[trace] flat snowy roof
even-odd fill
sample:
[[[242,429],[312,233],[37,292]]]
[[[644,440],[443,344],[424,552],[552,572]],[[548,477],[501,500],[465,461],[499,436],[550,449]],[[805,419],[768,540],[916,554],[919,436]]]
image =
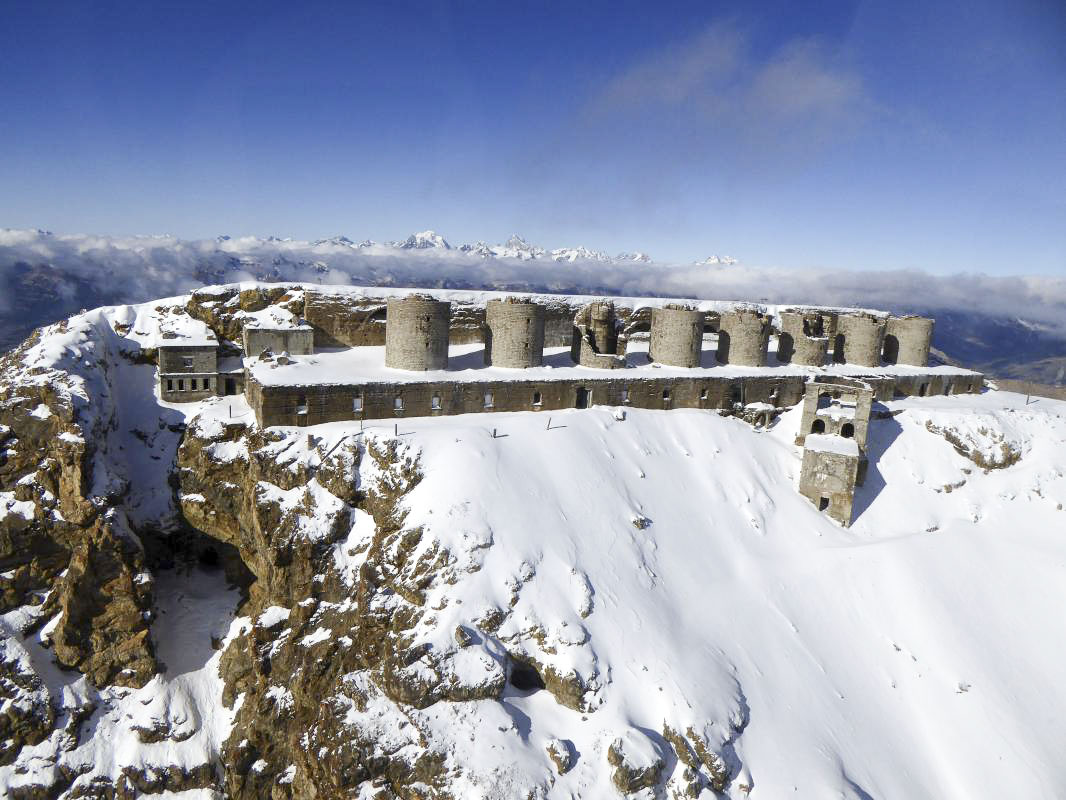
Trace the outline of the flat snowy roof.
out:
[[[218,347],[218,341],[215,335],[206,324],[183,313],[163,316],[159,320],[155,339],[156,347],[190,347],[194,346],[207,347]]]
[[[945,366],[923,368],[899,365],[871,368],[834,363],[823,368],[776,364],[776,357],[772,351],[769,358],[772,367],[747,367],[717,364],[714,341],[705,341],[700,367],[688,368],[653,364],[647,358],[648,341],[631,341],[626,357],[628,368],[612,370],[575,365],[571,360],[569,347],[544,348],[544,366],[524,369],[484,366],[484,345],[480,343],[453,345],[449,348],[449,366],[447,370],[411,371],[389,368],[384,365],[385,348],[381,346],[362,346],[343,349],[319,351],[312,355],[290,355],[290,364],[278,365],[276,361],[263,362],[256,357],[244,359],[251,377],[263,386],[343,385],[366,382],[400,382],[413,383],[459,381],[477,382],[500,381],[538,381],[592,379],[680,378],[684,377],[729,378],[745,376],[780,377],[807,377],[820,374],[859,375],[881,374],[891,376],[927,374],[979,375],[971,371]]]

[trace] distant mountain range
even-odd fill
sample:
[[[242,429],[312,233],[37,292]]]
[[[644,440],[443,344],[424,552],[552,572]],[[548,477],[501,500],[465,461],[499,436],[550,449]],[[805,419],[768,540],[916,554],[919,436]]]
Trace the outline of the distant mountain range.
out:
[[[774,303],[878,308],[896,313],[920,313],[937,317],[933,346],[942,359],[1004,377],[1056,383],[1066,362],[1066,280],[1052,278],[940,277],[913,271],[873,272],[829,270],[795,270],[739,264],[733,257],[713,256],[687,264],[661,264],[642,252],[608,254],[583,247],[545,249],[514,235],[502,244],[473,243],[455,246],[434,230],[415,233],[401,241],[355,241],[343,235],[311,242],[277,237],[220,237],[204,240],[184,240],[168,235],[121,237],[52,234],[46,231],[0,229],[0,352],[15,346],[37,327],[101,305],[142,302],[150,298],[184,293],[198,286],[251,280],[308,283],[668,297],[692,297]]]

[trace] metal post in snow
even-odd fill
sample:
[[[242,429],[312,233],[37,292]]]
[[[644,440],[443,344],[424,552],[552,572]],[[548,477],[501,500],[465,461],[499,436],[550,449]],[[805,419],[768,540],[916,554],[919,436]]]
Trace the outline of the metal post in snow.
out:
[[[394,436],[398,437],[398,423],[394,423]]]
[[[549,415],[548,420],[546,430],[550,430],[551,428],[551,418]]]

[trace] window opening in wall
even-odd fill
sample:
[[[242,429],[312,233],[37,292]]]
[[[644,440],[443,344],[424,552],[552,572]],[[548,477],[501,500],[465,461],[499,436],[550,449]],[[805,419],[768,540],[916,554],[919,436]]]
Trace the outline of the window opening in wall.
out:
[[[576,391],[575,407],[579,409],[584,409],[588,407],[590,402],[591,396],[589,390],[584,387],[578,387]]]
[[[854,435],[854,427],[852,423],[846,423],[842,425],[840,433],[842,437],[847,438],[852,438]]]
[[[485,392],[483,398],[483,403],[484,407],[488,408],[493,407],[493,393],[489,392]]]
[[[166,383],[166,387],[167,391],[173,391],[173,382],[171,379],[167,379]]]
[[[819,501],[819,507],[818,505],[820,511],[824,511],[828,509],[830,503],[829,498],[825,497],[821,497]]]
[[[815,419],[811,427],[811,433],[816,434],[820,434],[824,433],[825,429],[825,422],[821,419]]]
[[[951,382],[945,383],[944,392],[945,395],[952,395],[953,385]]]
[[[232,395],[236,394],[236,380],[232,378],[225,378],[224,389],[226,395]]]
[[[845,338],[844,334],[837,334],[834,341],[833,354],[833,361],[836,363],[845,363]]]
[[[831,395],[827,392],[823,392],[818,395],[817,409],[824,409],[828,408],[831,404]]]
[[[404,410],[404,400],[402,396],[396,396],[394,399],[394,410]]]
[[[307,397],[305,394],[298,395],[296,411],[297,414],[307,414],[308,410]]]
[[[542,403],[542,399],[541,392],[537,391],[533,393],[533,397],[532,402],[534,406],[540,406]]]
[[[919,396],[926,396],[928,385],[927,383],[922,383],[919,388]]]
[[[882,355],[883,360],[888,364],[896,364],[898,360],[899,344],[898,338],[892,334],[886,334],[884,341]]]
[[[664,389],[662,393],[662,397],[664,401],[669,401],[670,399],[670,390],[668,389]]]
[[[184,391],[185,387],[184,386],[184,380],[182,379],[178,379],[178,391]]]
[[[197,380],[196,378],[192,378],[191,380],[190,378],[190,390],[192,391],[196,391],[197,389]]]
[[[621,400],[624,405],[630,402],[630,394],[628,389],[622,389],[621,394]]]
[[[792,361],[794,350],[794,340],[792,335],[788,333],[781,333],[778,337],[777,359],[779,363],[787,364]]]
[[[194,364],[193,363],[193,357],[182,357],[183,367],[189,369],[193,368]]]
[[[731,387],[730,397],[733,404],[738,404],[742,402],[742,397],[741,386],[735,385]]]
[[[719,330],[716,357],[717,361],[722,364],[728,364],[730,351],[730,334],[726,331]]]
[[[441,410],[441,397],[438,395],[433,395],[431,398],[431,410]]]
[[[363,408],[363,400],[362,396],[358,395],[353,398],[353,412],[357,413],[362,412]]]

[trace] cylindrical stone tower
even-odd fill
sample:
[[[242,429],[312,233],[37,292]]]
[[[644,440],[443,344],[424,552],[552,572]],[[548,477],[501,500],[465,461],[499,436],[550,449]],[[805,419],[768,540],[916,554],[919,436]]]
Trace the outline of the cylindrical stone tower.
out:
[[[687,305],[675,304],[668,304],[661,308],[653,308],[650,335],[649,356],[652,361],[669,365],[685,367],[700,367],[704,321],[704,313]]]
[[[928,365],[930,347],[934,324],[934,320],[916,316],[890,317],[887,322],[883,353],[885,361],[893,364],[897,363],[924,367]]]
[[[486,331],[485,364],[511,368],[524,368],[541,366],[543,357],[545,322],[545,308],[525,298],[508,297],[502,300],[491,300],[486,303]]]
[[[826,358],[829,339],[826,321],[820,312],[781,312],[781,333],[778,340],[778,358],[781,363],[789,363],[806,366],[823,366]]]
[[[843,336],[843,356],[842,363],[854,364],[859,366],[876,367],[881,365],[881,356],[885,334],[886,320],[868,313],[859,312],[850,314],[841,314],[838,319],[838,328],[837,341],[834,347],[834,360],[840,362],[841,355],[837,350]]]
[[[752,309],[738,309],[721,314],[717,359],[719,363],[743,366],[765,366],[767,361],[767,353],[771,321],[770,317]]]
[[[418,371],[447,369],[448,360],[450,302],[439,301],[431,296],[422,294],[413,294],[403,298],[390,298],[387,302],[385,361],[387,367]]]

